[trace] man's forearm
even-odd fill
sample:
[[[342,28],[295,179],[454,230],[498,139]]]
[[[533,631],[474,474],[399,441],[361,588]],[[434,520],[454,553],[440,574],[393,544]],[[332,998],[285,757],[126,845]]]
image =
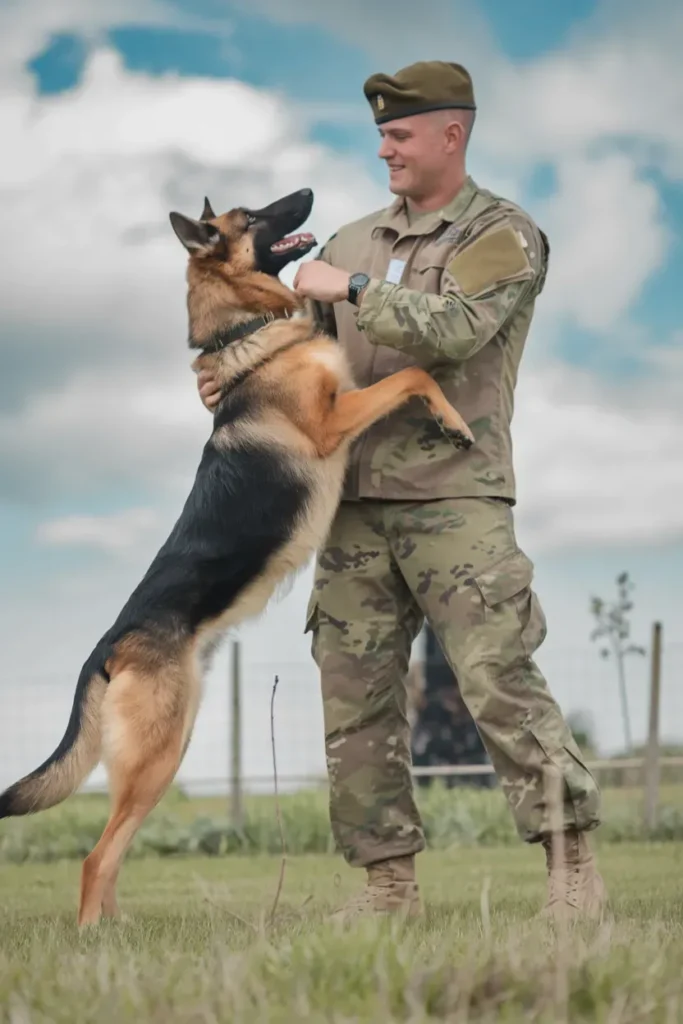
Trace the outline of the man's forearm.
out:
[[[371,280],[362,297],[356,324],[371,343],[392,347],[422,361],[441,359],[460,361],[470,358],[498,333],[526,282],[516,282],[497,292],[485,300],[469,301],[453,294],[442,295],[422,292],[380,280]]]

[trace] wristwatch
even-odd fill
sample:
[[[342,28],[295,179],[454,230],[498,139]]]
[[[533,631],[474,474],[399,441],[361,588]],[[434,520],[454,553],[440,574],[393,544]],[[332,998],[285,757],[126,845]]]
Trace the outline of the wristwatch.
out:
[[[348,301],[355,304],[360,292],[370,283],[370,277],[364,273],[353,273],[349,279],[348,294]]]

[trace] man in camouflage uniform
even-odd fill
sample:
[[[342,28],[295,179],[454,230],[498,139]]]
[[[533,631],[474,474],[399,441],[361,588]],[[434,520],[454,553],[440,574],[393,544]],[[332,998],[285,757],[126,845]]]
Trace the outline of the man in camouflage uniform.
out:
[[[388,163],[394,204],[338,230],[316,260],[300,265],[294,287],[311,301],[322,328],[334,333],[349,355],[358,386],[366,386],[406,366],[417,364],[428,370],[474,431],[475,445],[461,452],[439,433],[418,399],[371,428],[355,446],[344,496],[325,548],[319,554],[306,624],[322,683],[332,830],[349,864],[367,869],[367,887],[338,914],[344,922],[362,913],[422,912],[414,856],[426,846],[412,786],[405,685],[412,642],[426,617],[437,635],[491,759],[522,840],[545,845],[549,875],[548,913],[600,913],[606,896],[585,833],[599,825],[599,794],[595,783],[533,657],[546,634],[544,614],[532,588],[533,564],[516,543],[512,508],[516,499],[510,435],[514,386],[536,299],[544,286],[549,250],[547,239],[523,209],[477,185],[465,171],[465,151],[475,109],[471,78],[461,65],[423,61],[391,75],[375,74],[363,86],[382,137],[379,155]],[[551,815],[543,781],[547,768],[562,775],[565,872],[559,873],[550,848]]]

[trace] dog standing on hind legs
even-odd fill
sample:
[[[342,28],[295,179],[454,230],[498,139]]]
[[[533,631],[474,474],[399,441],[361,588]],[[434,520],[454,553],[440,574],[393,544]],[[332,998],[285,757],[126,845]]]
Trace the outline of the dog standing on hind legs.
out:
[[[294,234],[311,212],[314,195],[306,188],[257,211],[240,207],[216,217],[207,199],[199,221],[172,212],[171,225],[189,254],[187,297],[190,347],[198,352],[194,368],[210,368],[223,389],[192,488],[174,528],[112,626],[96,646],[81,670],[65,735],[56,749],[42,765],[0,795],[0,818],[28,814],[54,806],[72,794],[102,759],[107,766],[112,812],[100,839],[83,864],[78,921],[82,926],[117,913],[116,884],[121,862],[138,828],[172,782],[188,746],[200,700],[202,677],[212,650],[228,628],[263,611],[278,584],[305,565],[324,540],[340,499],[350,444],[371,425],[417,395],[456,447],[468,448],[474,442],[470,430],[430,376],[419,368],[407,368],[366,388],[355,390],[343,351],[336,342],[317,331],[294,292],[278,279],[284,266],[309,252],[316,242],[309,233]]]

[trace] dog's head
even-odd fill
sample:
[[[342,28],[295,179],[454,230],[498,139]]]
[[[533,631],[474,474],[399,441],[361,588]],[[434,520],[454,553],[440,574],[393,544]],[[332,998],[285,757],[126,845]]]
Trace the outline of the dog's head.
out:
[[[229,278],[256,273],[262,273],[276,278],[287,264],[306,255],[316,244],[316,240],[311,233],[295,233],[309,216],[313,203],[313,192],[309,189],[301,189],[259,210],[239,206],[217,217],[207,198],[200,219],[196,220],[176,212],[170,214],[171,223],[176,234],[193,259],[214,261],[223,275]]]

